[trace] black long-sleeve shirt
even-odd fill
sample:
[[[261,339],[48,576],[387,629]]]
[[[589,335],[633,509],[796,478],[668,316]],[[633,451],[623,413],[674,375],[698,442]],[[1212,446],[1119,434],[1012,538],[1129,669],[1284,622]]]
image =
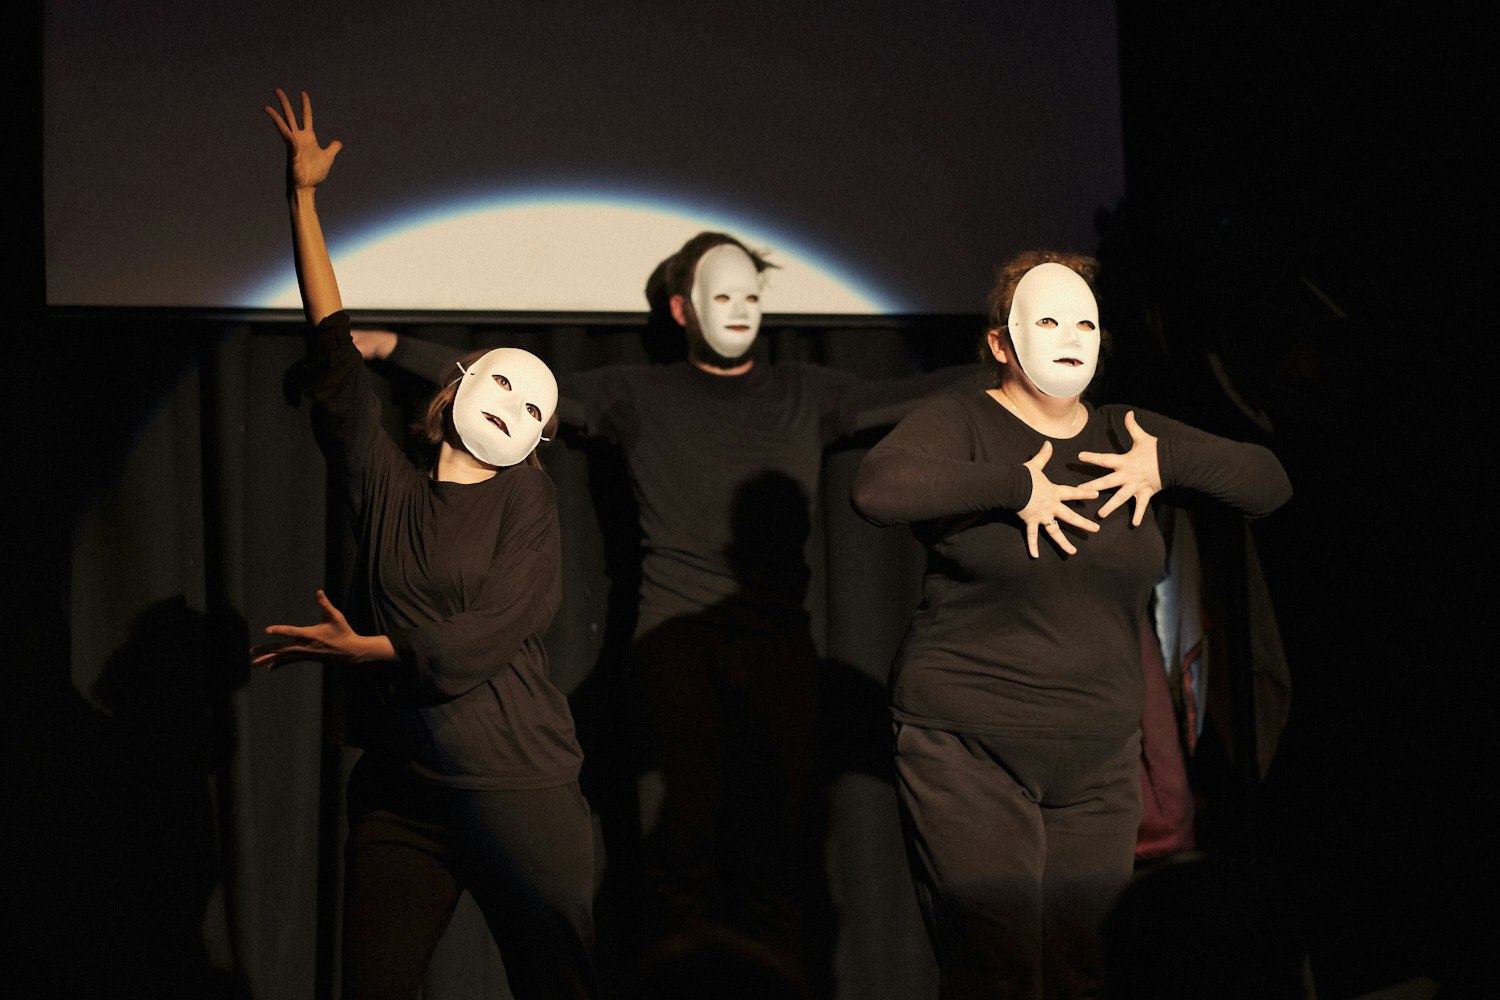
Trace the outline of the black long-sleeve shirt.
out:
[[[1165,545],[1152,517],[1132,528],[1133,500],[1100,521],[1096,512],[1112,493],[1070,505],[1101,525],[1094,535],[1059,522],[1079,552],[1069,558],[1042,533],[1037,560],[1028,556],[1024,526],[1016,514],[1031,498],[1030,473],[1022,466],[1048,440],[983,391],[945,396],[913,412],[866,456],[856,481],[853,502],[861,514],[876,524],[909,523],[929,554],[921,601],[892,667],[891,698],[896,720],[949,731],[1001,734],[1022,733],[1101,737],[1127,735],[1140,725],[1142,698],[1138,627],[1153,585],[1164,569]],[[1290,486],[1276,457],[1261,446],[1231,442],[1146,411],[1135,410],[1141,428],[1156,438],[1163,489],[1190,489],[1216,498],[1253,517],[1269,513],[1290,497]],[[1044,471],[1053,483],[1076,486],[1109,471],[1078,461],[1079,451],[1122,453],[1132,445],[1123,420],[1130,408],[1114,405],[1088,409],[1086,423],[1073,438],[1051,438],[1054,451]]]
[[[953,368],[902,379],[870,380],[845,371],[809,364],[757,363],[743,375],[716,375],[684,361],[666,365],[612,365],[560,377],[559,418],[584,434],[612,441],[624,451],[642,529],[641,594],[637,636],[679,615],[714,613],[732,596],[748,597],[775,617],[801,611],[801,592],[787,574],[807,574],[807,558],[790,567],[779,544],[746,545],[746,520],[786,532],[807,531],[819,492],[823,450],[833,441],[857,431],[894,422],[924,399],[967,377],[978,380],[977,366]],[[453,349],[403,336],[391,361],[436,381],[454,373]],[[745,517],[744,504],[769,497],[781,507]],[[746,492],[770,476],[802,493],[796,501],[792,489]],[[764,557],[775,563],[746,570],[745,561]],[[757,579],[775,586],[757,587]]]
[[[292,374],[313,402],[313,427],[328,464],[333,495],[351,520],[358,548],[345,614],[356,632],[387,635],[399,659],[390,666],[357,665],[347,670],[350,742],[398,759],[425,780],[460,788],[540,788],[573,781],[582,763],[566,699],[549,681],[542,637],[561,601],[560,546],[554,487],[543,471],[524,464],[501,469],[492,479],[470,484],[437,481],[412,465],[380,427],[380,406],[361,358],[349,337],[347,315],[338,312],[307,333],[308,353]]]

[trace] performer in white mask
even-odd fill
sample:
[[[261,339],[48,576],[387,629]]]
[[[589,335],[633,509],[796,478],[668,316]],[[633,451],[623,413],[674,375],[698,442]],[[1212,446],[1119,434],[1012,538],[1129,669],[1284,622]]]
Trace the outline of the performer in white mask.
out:
[[[556,380],[548,367],[528,351],[512,348],[496,348],[468,366],[458,365],[461,377],[452,406],[454,428],[466,450],[481,461],[500,468],[518,464],[531,455],[544,436],[545,423],[555,413],[558,394]]]
[[[313,200],[341,145],[320,146],[314,134],[310,101],[303,93],[300,123],[286,94],[276,91],[279,107],[265,107],[286,145],[288,191],[298,276],[307,317],[306,356],[290,374],[311,401],[314,430],[327,461],[331,496],[348,518],[355,537],[354,577],[341,611],[321,590],[315,595],[323,620],[312,626],[272,625],[265,631],[278,640],[252,651],[252,664],[272,669],[309,659],[342,671],[347,741],[363,751],[349,779],[342,994],[346,998],[415,997],[437,943],[466,889],[483,912],[500,951],[512,994],[529,998],[589,998],[599,995],[592,960],[592,818],[577,781],[582,759],[566,697],[550,682],[542,638],[561,602],[560,538],[554,489],[534,451],[556,422],[557,385],[547,365],[523,350],[478,352],[460,361],[429,406],[419,434],[436,452],[430,470],[415,467],[382,428],[378,398],[351,334]]]
[[[912,412],[866,456],[855,483],[855,508],[876,525],[906,523],[929,552],[922,599],[891,669],[890,688],[899,796],[913,879],[936,956],[943,998],[1093,997],[1099,990],[1098,926],[1113,897],[1130,877],[1141,807],[1139,733],[1143,701],[1139,623],[1164,561],[1164,542],[1147,505],[1161,491],[1202,493],[1253,517],[1270,513],[1288,498],[1291,489],[1278,460],[1262,447],[1219,438],[1157,415],[1114,404],[1096,407],[1081,398],[1097,370],[1103,334],[1091,284],[1098,262],[1078,255],[1032,250],[998,271],[979,354],[994,374],[991,388],[944,396]]]
[[[688,332],[690,353],[697,361],[722,369],[736,368],[744,363],[759,331],[761,316],[761,269],[766,265],[760,264],[744,249],[731,243],[721,243],[706,251],[697,262],[690,296],[675,294],[670,301],[674,318]]]

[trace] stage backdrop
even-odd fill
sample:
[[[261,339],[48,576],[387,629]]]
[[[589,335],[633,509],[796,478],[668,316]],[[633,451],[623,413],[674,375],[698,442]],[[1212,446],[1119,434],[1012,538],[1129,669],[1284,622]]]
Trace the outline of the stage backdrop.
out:
[[[281,199],[281,143],[260,111],[275,86],[312,93],[320,139],[346,143],[321,203],[349,305],[358,310],[640,311],[643,280],[654,265],[700,228],[729,229],[782,262],[766,301],[772,313],[977,313],[994,265],[1024,245],[1093,249],[1092,214],[1121,197],[1123,169],[1114,4],[1090,0],[1035,5],[977,0],[884,4],[668,0],[647,5],[511,2],[338,4],[276,0],[230,8],[181,0],[133,3],[45,2],[45,162],[47,302],[64,306],[266,307],[295,305]]]
[[[535,350],[559,372],[649,358],[639,325],[646,275],[695,231],[724,228],[771,254],[766,357],[823,362],[874,376],[920,372],[967,356],[994,266],[1024,245],[1092,251],[1094,213],[1118,200],[1124,185],[1113,3],[928,2],[923,4],[662,2],[643,7],[530,2],[340,5],[279,0],[231,9],[176,0],[140,4],[46,0],[43,102],[48,338],[88,361],[69,370],[96,403],[53,415],[59,441],[86,441],[91,460],[50,469],[48,530],[66,531],[65,622],[45,599],[26,626],[38,645],[17,700],[24,818],[15,841],[26,912],[12,964],[49,994],[102,997],[123,981],[168,997],[323,997],[337,995],[342,783],[350,758],[324,740],[338,699],[313,665],[250,676],[242,651],[266,623],[309,619],[313,589],[342,587],[344,539],[327,525],[322,470],[302,406],[281,398],[281,373],[301,352],[297,329],[262,312],[296,308],[281,175],[282,145],[260,109],[276,86],[312,93],[319,138],[346,143],[319,203],[349,307],[362,321],[451,312],[490,323],[404,329],[461,346],[509,343]],[[902,1000],[934,993],[935,973],[906,872],[890,779],[884,674],[915,600],[921,555],[905,531],[876,531],[849,511],[848,488],[866,439],[827,452],[809,602],[822,657],[820,770],[827,796],[825,927],[829,974],[839,997]],[[600,963],[608,975],[629,936],[613,906],[610,827],[627,823],[630,754],[607,738],[620,571],[606,542],[615,473],[607,456],[556,445],[549,456],[564,525],[566,600],[548,638],[555,680],[570,694],[591,762],[584,782],[600,821]],[[466,903],[434,960],[426,997],[508,997],[498,956],[478,915]],[[398,434],[430,388],[383,370],[391,429]],[[845,329],[797,323],[788,316],[835,318]]]

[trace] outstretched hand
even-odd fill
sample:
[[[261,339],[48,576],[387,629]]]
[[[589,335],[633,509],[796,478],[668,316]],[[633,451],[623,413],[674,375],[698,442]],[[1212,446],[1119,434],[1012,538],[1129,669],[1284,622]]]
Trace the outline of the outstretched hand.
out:
[[[1050,538],[1069,556],[1078,552],[1061,528],[1059,522],[1065,522],[1089,532],[1098,532],[1099,526],[1067,506],[1066,501],[1095,499],[1100,494],[1090,483],[1075,487],[1053,484],[1042,471],[1052,454],[1052,443],[1045,440],[1036,455],[1022,465],[1030,472],[1032,483],[1031,497],[1017,515],[1025,524],[1028,551],[1033,559],[1039,556],[1038,545],[1039,529],[1045,530]]]
[[[388,358],[398,344],[398,335],[391,331],[377,330],[351,329],[350,333],[353,343],[365,361]]]
[[[1114,487],[1117,491],[1099,508],[1098,515],[1102,520],[1132,497],[1136,501],[1131,524],[1138,527],[1142,522],[1151,497],[1162,489],[1157,449],[1157,438],[1146,433],[1139,425],[1132,410],[1125,416],[1125,426],[1132,439],[1132,447],[1123,454],[1079,452],[1080,461],[1114,470],[1107,474],[1082,484],[1080,488],[1100,491]]]
[[[345,665],[395,658],[393,646],[385,636],[364,636],[355,632],[322,590],[318,590],[315,596],[323,617],[321,623],[309,626],[272,625],[265,629],[266,634],[290,639],[287,643],[268,643],[255,646],[250,651],[252,667],[264,666],[269,671],[291,662],[314,661],[326,664]]]
[[[275,124],[287,146],[287,191],[315,188],[327,178],[334,159],[343,146],[336,139],[325,148],[319,146],[314,131],[310,98],[306,91],[301,92],[302,108],[302,119],[300,128],[288,96],[279,87],[274,90],[281,107],[280,112],[268,104],[263,109]]]

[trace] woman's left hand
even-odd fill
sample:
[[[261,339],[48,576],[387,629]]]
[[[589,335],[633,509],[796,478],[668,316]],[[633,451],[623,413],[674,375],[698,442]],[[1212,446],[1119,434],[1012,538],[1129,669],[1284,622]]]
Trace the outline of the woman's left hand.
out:
[[[1132,439],[1132,448],[1123,454],[1080,452],[1078,456],[1081,461],[1113,470],[1108,474],[1082,484],[1079,488],[1101,490],[1116,488],[1116,492],[1099,509],[1097,516],[1102,519],[1125,503],[1127,499],[1134,498],[1135,506],[1132,524],[1137,527],[1142,523],[1150,498],[1162,489],[1157,451],[1157,438],[1142,430],[1131,410],[1125,417],[1125,426]]]
[[[285,643],[269,643],[255,646],[250,651],[252,667],[265,666],[268,671],[291,662],[314,661],[326,664],[346,665],[385,659],[394,659],[394,650],[386,636],[362,636],[350,627],[345,617],[331,602],[322,590],[317,590],[316,599],[322,613],[322,620],[319,624],[307,626],[273,625],[265,629],[266,634],[284,637],[292,641]]]

